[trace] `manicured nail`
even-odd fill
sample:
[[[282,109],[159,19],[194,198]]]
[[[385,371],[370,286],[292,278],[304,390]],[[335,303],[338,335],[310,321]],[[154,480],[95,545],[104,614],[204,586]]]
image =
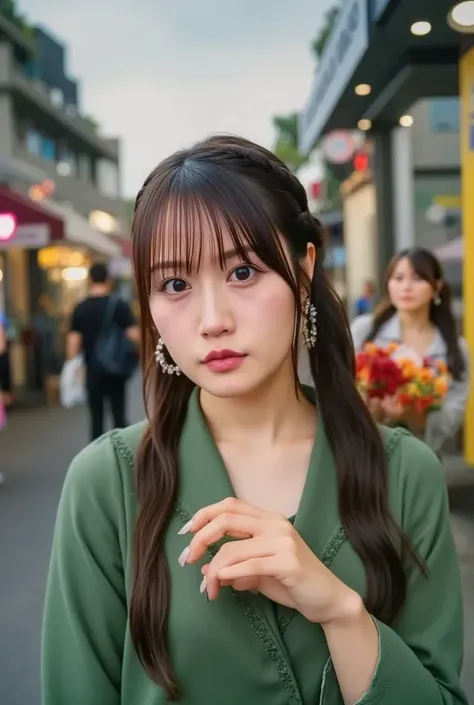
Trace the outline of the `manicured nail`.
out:
[[[184,567],[184,565],[185,565],[190,552],[190,548],[189,546],[185,548],[181,554],[178,559],[180,566]]]
[[[193,522],[193,519],[192,519],[186,523],[178,532],[178,535],[183,535],[187,534],[191,530]]]
[[[200,593],[202,594],[206,592],[206,586],[207,580],[206,582],[206,577],[203,577],[203,578],[200,585]],[[207,592],[206,595],[207,597]]]

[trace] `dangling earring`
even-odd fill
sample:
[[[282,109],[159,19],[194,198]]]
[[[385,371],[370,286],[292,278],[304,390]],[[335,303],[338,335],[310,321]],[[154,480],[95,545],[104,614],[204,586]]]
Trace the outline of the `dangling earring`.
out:
[[[165,347],[164,340],[160,337],[156,346],[155,351],[155,358],[156,362],[161,368],[164,373],[169,374],[175,374],[179,376],[181,372],[178,366],[173,364],[168,363],[165,358],[164,351]]]
[[[309,296],[305,302],[303,308],[302,334],[303,340],[307,348],[310,349],[315,346],[317,339],[317,311],[315,307],[311,302]]]
[[[441,298],[439,294],[440,293],[436,293],[433,298],[433,302],[435,306],[439,306],[441,303]]]

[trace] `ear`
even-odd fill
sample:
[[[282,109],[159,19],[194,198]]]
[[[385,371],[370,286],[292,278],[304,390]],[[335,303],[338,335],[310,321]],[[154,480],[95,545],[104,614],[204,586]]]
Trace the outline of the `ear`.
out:
[[[306,254],[301,263],[302,267],[311,282],[313,276],[317,255],[316,249],[313,243],[309,242],[308,241]]]
[[[436,290],[438,294],[440,294],[443,287],[444,287],[445,283],[444,279],[440,279],[437,283],[436,286]]]

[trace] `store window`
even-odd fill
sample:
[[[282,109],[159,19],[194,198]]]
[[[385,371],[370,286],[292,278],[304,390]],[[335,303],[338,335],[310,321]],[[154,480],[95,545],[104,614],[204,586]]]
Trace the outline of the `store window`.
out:
[[[119,198],[119,174],[117,165],[109,160],[101,159],[97,161],[96,168],[97,187],[102,194],[111,198]]]
[[[37,130],[31,129],[27,129],[25,137],[25,144],[27,151],[34,155],[39,156],[41,155],[41,147],[42,141],[41,136]]]

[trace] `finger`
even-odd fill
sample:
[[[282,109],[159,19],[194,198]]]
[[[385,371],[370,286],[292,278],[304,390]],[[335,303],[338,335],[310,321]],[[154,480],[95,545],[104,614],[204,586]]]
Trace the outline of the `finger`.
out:
[[[227,543],[221,547],[209,564],[206,571],[206,588],[210,600],[214,599],[218,596],[221,580],[229,581],[233,578],[220,577],[220,571],[224,568],[236,564],[241,564],[251,559],[267,557],[274,555],[281,548],[281,543],[278,539],[260,538]],[[254,577],[252,576],[242,575],[238,577]]]
[[[236,581],[244,579],[248,580],[255,578],[270,577],[281,581],[295,571],[295,566],[283,567],[281,557],[276,555],[261,557],[253,557],[239,563],[237,563],[220,568],[218,574],[218,580]]]
[[[184,534],[190,532],[194,533],[221,514],[226,513],[238,514],[250,516],[257,518],[266,518],[279,516],[256,507],[236,498],[230,497],[222,501],[205,507],[197,512],[188,523],[181,529],[180,534]]]
[[[257,594],[259,587],[259,576],[253,576],[255,577],[243,578],[235,581],[227,580],[219,580],[221,587],[231,586],[234,589],[238,591],[249,591]],[[207,576],[209,564],[204,564],[201,569],[202,576]]]
[[[193,563],[200,559],[204,555],[208,548],[226,536],[242,540],[263,535],[265,533],[270,533],[277,534],[284,531],[275,526],[275,522],[264,521],[261,519],[246,515],[224,513],[219,516],[199,530],[192,539],[190,543],[186,563]]]

